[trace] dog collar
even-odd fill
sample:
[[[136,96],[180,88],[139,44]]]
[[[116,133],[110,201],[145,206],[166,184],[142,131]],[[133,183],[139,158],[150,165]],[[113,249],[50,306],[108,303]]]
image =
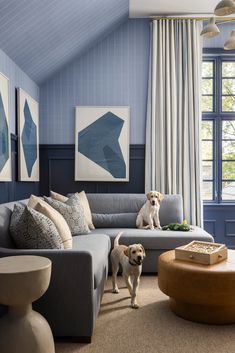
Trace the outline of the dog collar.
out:
[[[133,264],[129,259],[129,264],[132,266],[140,266],[137,264]]]

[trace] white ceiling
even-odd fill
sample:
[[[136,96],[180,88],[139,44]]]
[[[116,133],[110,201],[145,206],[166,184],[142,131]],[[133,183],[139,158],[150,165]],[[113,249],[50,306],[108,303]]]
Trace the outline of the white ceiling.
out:
[[[158,15],[162,16],[165,15],[196,15],[211,15],[213,12],[215,7],[220,0],[173,0],[175,1],[169,0],[129,0],[129,18],[148,17]]]

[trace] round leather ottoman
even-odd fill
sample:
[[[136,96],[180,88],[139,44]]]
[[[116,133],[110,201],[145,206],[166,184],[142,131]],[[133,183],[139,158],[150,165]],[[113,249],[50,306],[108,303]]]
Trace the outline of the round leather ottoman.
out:
[[[163,253],[159,258],[159,262],[158,279],[159,287],[164,293],[170,297],[170,307],[175,314],[185,319],[198,322],[212,324],[224,324],[235,323],[235,250],[228,250],[228,259],[217,264],[213,265],[203,265],[191,263],[185,261],[175,260],[175,250]]]

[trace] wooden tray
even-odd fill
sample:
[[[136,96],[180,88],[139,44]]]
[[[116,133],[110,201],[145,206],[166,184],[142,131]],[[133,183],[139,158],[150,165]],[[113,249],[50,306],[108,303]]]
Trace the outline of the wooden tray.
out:
[[[179,247],[175,249],[175,259],[180,260],[207,265],[212,265],[227,259],[227,247],[223,244],[206,242],[198,241],[192,241],[192,242],[184,246]]]

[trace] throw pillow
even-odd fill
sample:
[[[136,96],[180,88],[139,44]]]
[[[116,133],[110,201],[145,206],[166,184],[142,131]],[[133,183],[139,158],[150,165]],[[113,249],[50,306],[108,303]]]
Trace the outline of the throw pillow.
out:
[[[72,237],[70,229],[66,221],[62,215],[56,210],[46,202],[39,197],[35,196],[36,195],[31,195],[28,204],[28,206],[43,214],[47,217],[54,223],[61,238],[65,249],[71,249],[72,247]]]
[[[91,212],[88,200],[85,192],[83,191],[75,194],[79,196],[79,197],[84,210],[85,218],[88,225],[90,229],[95,229],[95,227],[93,223],[92,218]],[[58,201],[64,202],[68,201],[68,197],[52,191],[50,191],[50,197]]]
[[[85,217],[88,225],[90,229],[95,229],[92,219],[91,211],[90,208],[88,200],[85,192],[83,191],[79,193],[76,193],[76,195],[78,195],[81,201],[82,205],[84,209]]]
[[[44,200],[50,205],[54,208],[64,217],[68,224],[71,231],[72,235],[84,234],[88,234],[90,231],[85,219],[84,212],[83,208],[79,199],[76,195],[72,195],[65,203],[44,196]]]
[[[13,238],[15,243],[18,248],[27,249],[64,249],[61,239],[57,230],[55,226],[51,220],[42,214],[38,212],[31,208],[15,204],[13,212],[11,217],[10,226],[10,233]]]
[[[34,209],[47,217],[53,222],[56,227],[62,241],[65,250],[66,249],[71,249],[72,247],[72,235],[69,227],[66,221],[62,215],[52,207],[48,204],[45,206],[40,203],[38,203]]]
[[[29,207],[35,209],[35,208],[37,204],[38,203],[40,202],[45,203],[45,202],[42,197],[36,196],[32,194],[29,199],[27,204],[28,206]]]
[[[53,191],[50,191],[50,197],[58,201],[65,202],[68,200],[68,197],[65,196],[60,194]]]

